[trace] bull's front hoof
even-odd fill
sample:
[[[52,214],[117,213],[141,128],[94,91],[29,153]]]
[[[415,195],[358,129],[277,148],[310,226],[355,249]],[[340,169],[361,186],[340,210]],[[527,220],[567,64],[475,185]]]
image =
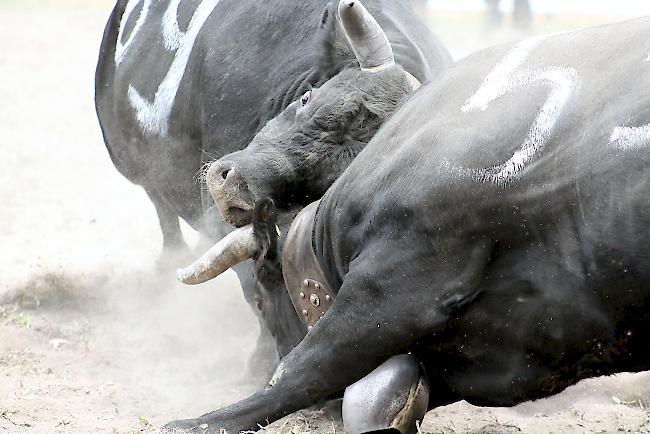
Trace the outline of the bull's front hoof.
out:
[[[168,422],[163,428],[163,432],[168,433],[176,433],[180,434],[184,432],[192,433],[209,434],[216,433],[214,434],[219,434],[219,429],[211,430],[209,425],[200,421],[196,419],[187,419],[185,420],[179,420]]]

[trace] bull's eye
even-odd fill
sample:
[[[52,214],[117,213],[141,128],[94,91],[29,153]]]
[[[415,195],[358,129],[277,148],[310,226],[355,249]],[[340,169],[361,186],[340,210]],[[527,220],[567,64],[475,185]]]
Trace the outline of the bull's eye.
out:
[[[309,101],[310,100],[312,91],[310,90],[306,92],[305,92],[302,97],[301,96],[300,103],[301,107],[302,107],[306,106]]]

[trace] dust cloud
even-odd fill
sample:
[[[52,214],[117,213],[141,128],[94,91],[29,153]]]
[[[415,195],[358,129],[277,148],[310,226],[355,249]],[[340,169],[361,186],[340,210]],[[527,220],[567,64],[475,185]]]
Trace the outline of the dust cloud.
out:
[[[132,432],[150,423],[160,424],[175,418],[196,416],[247,395],[253,389],[244,369],[258,332],[257,321],[244,303],[236,276],[230,272],[213,283],[191,288],[176,282],[173,267],[159,268],[155,265],[162,243],[154,210],[143,191],[122,178],[111,163],[102,140],[93,105],[94,71],[103,27],[113,4],[109,2],[27,2],[0,4],[0,37],[3,43],[0,60],[0,260],[0,432]],[[195,245],[199,237],[185,226],[187,238]]]

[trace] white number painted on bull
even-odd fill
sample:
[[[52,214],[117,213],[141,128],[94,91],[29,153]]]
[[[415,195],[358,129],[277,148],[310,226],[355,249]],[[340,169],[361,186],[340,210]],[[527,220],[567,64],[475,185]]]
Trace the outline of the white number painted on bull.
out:
[[[122,61],[127,51],[131,45],[134,39],[146,20],[150,6],[152,0],[144,0],[142,8],[134,26],[126,42],[122,43],[125,27],[129,19],[134,12],[141,0],[129,0],[126,6],[123,14],[121,18],[117,39],[114,59],[116,65],[119,65]]]
[[[196,39],[203,25],[220,0],[203,0],[199,5],[190,21],[188,28],[185,33],[181,32],[176,21],[176,11],[179,1],[172,0],[164,16],[165,20],[172,20],[163,23],[165,45],[171,47],[177,47],[175,56],[168,72],[156,91],[153,102],[146,101],[131,84],[128,91],[128,96],[132,106],[136,111],[136,116],[141,127],[146,134],[157,134],[163,136],[167,135],[169,119],[177,92],[184,74]]]
[[[624,151],[642,149],[640,148],[647,147],[650,143],[650,124],[640,127],[616,127],[611,134],[609,141],[610,145],[613,145]],[[646,62],[650,62],[650,53],[644,61]]]
[[[557,122],[572,93],[579,86],[579,76],[573,68],[562,66],[515,72],[515,69],[521,65],[535,48],[548,36],[542,36],[525,40],[515,45],[511,52],[495,66],[493,70],[486,78],[476,93],[468,99],[462,109],[465,113],[473,111],[485,111],[491,103],[518,88],[544,85],[550,87],[551,91],[546,101],[528,133],[522,145],[507,161],[500,165],[475,171],[474,176],[482,180],[488,180],[497,184],[506,184],[515,177],[542,151],[550,137]]]
[[[178,13],[178,7],[181,1],[182,0],[171,0],[171,1],[163,17],[162,26],[163,41],[166,49],[173,51],[177,50],[181,46],[182,40],[185,36],[185,33],[180,30],[177,17]]]
[[[611,134],[609,142],[613,145],[624,151],[642,149],[640,148],[647,147],[650,143],[650,124],[640,127],[616,127]]]

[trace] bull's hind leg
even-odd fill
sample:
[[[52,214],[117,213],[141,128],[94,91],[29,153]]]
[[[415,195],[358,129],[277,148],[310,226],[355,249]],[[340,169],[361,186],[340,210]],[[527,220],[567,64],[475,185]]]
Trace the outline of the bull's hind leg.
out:
[[[176,267],[181,263],[177,260],[184,260],[190,256],[190,251],[183,237],[180,226],[178,214],[173,209],[158,192],[153,189],[145,189],[156,210],[163,238],[163,249],[161,255],[158,260],[158,266],[162,268],[172,267]]]
[[[401,353],[419,337],[443,327],[445,316],[443,311],[432,306],[422,310],[422,298],[411,288],[383,288],[377,274],[367,269],[349,272],[332,307],[305,337],[302,342],[283,359],[266,389],[258,392],[246,399],[227,407],[191,420],[171,422],[168,427],[196,428],[196,432],[219,433],[220,428],[224,428],[231,434],[246,430],[257,430],[259,425],[265,425],[284,416],[341,394],[345,388],[365,376],[393,355]]]
[[[428,407],[429,399],[429,383],[423,370],[415,357],[410,354],[401,354],[390,358],[362,379],[347,387],[344,395],[342,407],[342,416],[345,429],[347,433],[364,433],[397,432],[401,434],[417,434],[417,421],[422,421]]]

